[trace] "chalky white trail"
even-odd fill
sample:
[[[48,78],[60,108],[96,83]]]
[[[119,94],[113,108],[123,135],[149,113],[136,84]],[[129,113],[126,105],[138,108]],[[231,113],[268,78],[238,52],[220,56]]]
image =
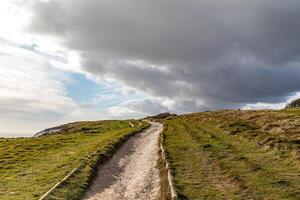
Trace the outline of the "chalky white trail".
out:
[[[151,127],[132,137],[118,150],[110,161],[99,167],[98,171],[98,175],[85,195],[84,200],[110,200],[119,199],[126,200],[143,199],[151,200],[157,199],[159,192],[159,172],[156,166],[158,159],[158,152],[159,146],[158,141],[160,133],[163,129],[163,125],[155,122],[151,122]]]

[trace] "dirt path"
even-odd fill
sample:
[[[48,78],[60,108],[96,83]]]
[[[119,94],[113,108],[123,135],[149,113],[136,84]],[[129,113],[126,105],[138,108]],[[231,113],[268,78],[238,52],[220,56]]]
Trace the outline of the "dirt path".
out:
[[[116,153],[111,160],[99,168],[97,177],[85,195],[84,200],[93,200],[118,199],[126,200],[141,199],[148,200],[157,199],[159,192],[159,173],[156,167],[158,156],[158,143],[159,133],[162,131],[163,125],[159,123],[151,122],[151,127],[144,131],[130,138]]]

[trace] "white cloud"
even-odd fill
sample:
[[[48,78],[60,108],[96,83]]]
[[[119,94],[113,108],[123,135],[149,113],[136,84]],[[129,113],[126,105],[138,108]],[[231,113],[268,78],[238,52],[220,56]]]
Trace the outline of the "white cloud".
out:
[[[153,115],[162,112],[169,112],[171,111],[167,107],[163,106],[161,101],[158,99],[153,98],[149,98],[147,99],[133,100],[129,100],[117,106],[112,107],[108,109],[108,113],[114,117],[121,118],[140,118],[144,117],[148,115]]]
[[[300,92],[297,92],[293,94],[290,96],[286,98],[288,99],[284,101],[279,103],[268,103],[260,102],[252,104],[246,104],[246,105],[241,108],[247,110],[252,110],[269,109],[275,109],[277,110],[285,108],[287,104],[292,102],[293,100],[298,99],[300,98]]]
[[[65,82],[71,81],[66,72],[83,72],[80,68],[80,59],[77,51],[70,51],[59,45],[59,39],[51,36],[45,37],[34,34],[26,30],[31,19],[32,15],[31,10],[27,7],[35,0],[6,0],[1,2],[0,11],[0,114],[0,137],[2,132],[7,133],[26,133],[31,134],[47,127],[74,120],[84,117],[80,107],[71,98],[67,96],[65,89]]]
[[[1,1],[0,12],[0,37],[9,39],[10,40],[15,42],[20,41],[18,42],[26,43],[26,34],[21,31],[21,30],[25,28],[29,21],[30,15],[27,10],[23,9],[22,4],[26,1],[22,0],[4,0],[6,1]]]
[[[0,121],[14,120],[20,123],[24,120],[24,128],[26,132],[30,131],[31,129],[30,125],[25,125],[28,121],[28,118],[38,120],[38,122],[31,121],[31,123],[40,123],[44,120],[48,121],[51,115],[62,116],[69,111],[73,110],[76,105],[70,98],[66,96],[64,89],[63,82],[65,78],[63,73],[56,70],[49,66],[45,59],[38,54],[1,40],[0,43],[0,113],[1,111]],[[5,124],[1,123],[0,132],[10,131],[8,127]]]
[[[254,110],[271,109],[276,109],[276,110],[284,108],[286,104],[285,102],[281,103],[266,103],[260,102],[258,103],[252,104],[248,104],[242,107],[241,109],[246,110]]]

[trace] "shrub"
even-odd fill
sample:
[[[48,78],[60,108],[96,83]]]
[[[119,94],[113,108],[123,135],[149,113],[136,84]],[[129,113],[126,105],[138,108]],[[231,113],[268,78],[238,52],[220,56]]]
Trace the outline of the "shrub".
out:
[[[292,103],[287,104],[286,108],[300,108],[300,99],[297,99],[291,102]]]

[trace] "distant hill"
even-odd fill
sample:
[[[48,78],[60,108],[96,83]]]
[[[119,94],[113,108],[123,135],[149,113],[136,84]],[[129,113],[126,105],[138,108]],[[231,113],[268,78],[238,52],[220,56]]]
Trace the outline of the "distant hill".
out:
[[[177,116],[176,114],[172,114],[167,112],[166,113],[162,113],[152,116],[148,116],[144,119],[164,119],[168,117]]]
[[[102,132],[104,127],[109,129],[112,123],[115,127],[117,127],[124,123],[122,122],[124,121],[116,120],[103,120],[101,121],[82,121],[74,122],[54,127],[43,130],[35,134],[34,137],[46,136],[53,135],[60,135],[58,134],[64,135],[68,135],[76,133],[90,134]],[[108,127],[105,126],[108,124],[110,124]],[[128,122],[132,122],[129,119]]]

